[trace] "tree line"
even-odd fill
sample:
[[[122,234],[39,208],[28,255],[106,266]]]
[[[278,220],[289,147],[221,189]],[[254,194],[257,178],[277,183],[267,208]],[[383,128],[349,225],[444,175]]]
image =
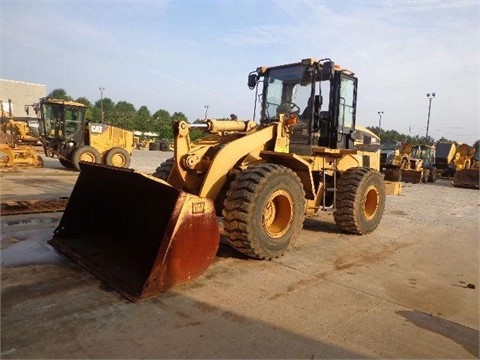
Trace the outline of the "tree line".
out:
[[[436,142],[448,142],[453,141],[443,137],[437,141],[433,138],[429,136],[428,137],[424,136],[420,136],[418,135],[412,136],[400,133],[395,130],[385,130],[375,126],[372,127],[366,127],[371,131],[380,137],[382,143],[392,141],[399,141],[403,143],[406,143],[414,145],[432,145]]]
[[[137,110],[134,105],[126,101],[120,101],[116,103],[108,97],[98,100],[93,104],[85,97],[81,97],[74,99],[63,89],[59,88],[54,90],[48,94],[48,97],[66,100],[72,100],[84,104],[87,108],[87,113],[86,118],[94,122],[100,122],[102,118],[102,107],[103,109],[103,119],[106,123],[129,130],[144,132],[152,132],[158,134],[158,138],[173,139],[172,122],[181,120],[189,122],[186,116],[183,112],[175,112],[171,115],[167,110],[161,109],[157,110],[152,114],[147,106],[142,106]],[[429,136],[412,136],[400,133],[395,130],[385,130],[375,126],[367,128],[378,136],[379,136],[382,142],[393,141],[399,141],[416,145],[435,143],[435,139]],[[203,135],[202,130],[192,129],[190,138],[195,139]],[[439,141],[452,141],[442,137]],[[201,119],[197,119],[193,122],[199,122]]]

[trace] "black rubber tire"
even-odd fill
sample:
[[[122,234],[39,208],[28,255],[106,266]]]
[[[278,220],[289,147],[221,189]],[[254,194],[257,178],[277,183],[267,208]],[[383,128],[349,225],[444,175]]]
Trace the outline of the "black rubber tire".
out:
[[[428,178],[430,175],[430,169],[426,169],[424,168],[422,173],[422,177],[421,182],[423,183],[427,183]]]
[[[160,179],[167,181],[168,178],[173,168],[173,158],[169,158],[164,162],[160,164],[152,175]]]
[[[79,165],[80,161],[95,163],[99,163],[101,162],[101,158],[99,152],[94,148],[90,146],[86,145],[79,148],[74,151],[72,158],[72,162],[74,166],[74,168],[80,171],[80,169]]]
[[[66,168],[70,169],[74,168],[74,166],[71,161],[65,159],[59,158],[59,160],[60,164]]]
[[[275,164],[262,163],[250,167],[240,172],[232,182],[227,192],[223,210],[224,222],[224,234],[229,240],[230,245],[240,252],[252,258],[259,259],[270,259],[278,257],[284,254],[296,239],[303,226],[305,207],[305,196],[303,186],[298,176],[291,170],[283,166]]]
[[[436,179],[437,168],[434,166],[430,168],[430,173],[428,178],[428,182],[432,182],[432,183],[436,181],[437,177]]]
[[[128,168],[131,162],[131,158],[129,153],[123,148],[117,147],[110,149],[107,153],[105,159],[105,164],[111,166],[123,168]]]
[[[152,151],[160,151],[160,143],[155,142],[151,142],[149,145],[149,150]]]
[[[335,222],[343,232],[360,235],[367,234],[375,230],[380,222],[384,211],[386,199],[386,192],[384,183],[380,173],[372,169],[361,167],[347,169],[340,177],[337,184],[337,191],[336,208],[333,214]]]
[[[39,168],[44,166],[44,162],[43,158],[39,155],[37,155],[37,163],[36,167],[40,167]]]

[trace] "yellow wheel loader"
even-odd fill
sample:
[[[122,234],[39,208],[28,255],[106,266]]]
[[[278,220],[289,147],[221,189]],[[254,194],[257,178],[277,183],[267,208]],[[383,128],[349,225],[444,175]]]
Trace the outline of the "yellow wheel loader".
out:
[[[474,188],[479,190],[480,166],[480,140],[477,140],[473,146],[471,147],[465,144],[459,145],[458,156],[455,157],[456,170],[454,176],[453,185],[457,187]]]
[[[377,136],[356,124],[357,79],[352,72],[337,65],[329,59],[305,59],[297,63],[270,67],[260,67],[249,75],[248,84],[258,100],[259,116],[256,122],[256,110],[252,121],[208,119],[198,125],[181,121],[174,124],[174,156],[159,166],[153,176],[130,169],[121,169],[80,162],[81,171],[61,221],[49,243],[58,250],[86,268],[132,301],[145,299],[198,276],[213,263],[220,241],[218,218],[223,222],[225,236],[232,247],[253,259],[271,259],[281,256],[290,248],[301,231],[305,215],[321,210],[333,212],[333,218],[341,232],[360,235],[374,231],[381,221],[386,199],[384,182],[379,171],[380,157],[380,142]],[[189,133],[192,128],[203,128],[207,136],[195,141],[190,140]]]
[[[384,149],[381,154],[381,168],[384,174],[384,179],[388,181],[403,181],[402,175],[405,173],[408,179],[408,171],[415,164],[415,160],[412,164],[411,157],[412,145],[408,143],[403,143],[395,141],[393,142],[387,142],[382,145]]]
[[[26,106],[24,110],[28,112],[29,108],[33,107],[42,127],[40,138],[43,144],[46,156],[52,157],[57,156],[64,167],[80,170],[80,161],[86,162],[104,164],[116,167],[129,168],[134,142],[133,132],[109,125],[100,123],[91,123],[85,119],[86,105],[77,102],[48,98],[42,98],[38,103]]]

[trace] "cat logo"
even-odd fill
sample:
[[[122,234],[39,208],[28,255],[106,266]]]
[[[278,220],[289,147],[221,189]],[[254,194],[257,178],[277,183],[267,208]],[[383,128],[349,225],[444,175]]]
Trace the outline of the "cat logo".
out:
[[[92,133],[102,133],[103,131],[103,125],[94,124],[96,125],[91,125],[91,127],[90,128]]]
[[[205,203],[203,202],[199,202],[197,203],[193,203],[192,206],[192,214],[201,214],[205,213]]]

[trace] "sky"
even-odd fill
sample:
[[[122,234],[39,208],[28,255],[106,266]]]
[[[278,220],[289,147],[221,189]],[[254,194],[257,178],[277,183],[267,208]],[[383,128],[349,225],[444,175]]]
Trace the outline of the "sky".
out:
[[[100,99],[100,86],[105,88],[102,95],[115,101],[128,101],[138,107],[145,105],[153,113],[160,109],[184,113],[191,122],[204,116],[208,108],[208,118],[224,118],[235,112],[239,119],[253,119],[254,92],[247,88],[247,75],[258,67],[297,62],[304,58],[329,58],[354,72],[359,80],[357,104],[357,123],[367,126],[378,126],[382,110],[381,128],[406,134],[425,136],[429,104],[428,93],[436,93],[431,102],[429,135],[438,141],[441,137],[471,144],[480,138],[479,120],[480,50],[480,0],[333,0],[329,1],[277,0],[236,0],[80,1],[0,0],[0,78],[45,84],[48,92],[63,87],[72,98],[87,97],[92,103]]]

